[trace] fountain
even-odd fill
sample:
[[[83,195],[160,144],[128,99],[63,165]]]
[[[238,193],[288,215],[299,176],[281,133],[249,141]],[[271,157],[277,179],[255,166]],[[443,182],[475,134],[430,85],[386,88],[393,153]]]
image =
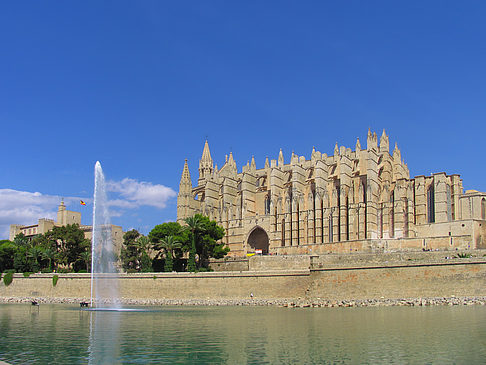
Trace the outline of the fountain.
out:
[[[116,265],[117,258],[114,250],[114,246],[111,234],[111,225],[107,202],[107,197],[105,187],[105,179],[99,160],[95,165],[95,181],[94,194],[93,217],[92,246],[91,289],[91,293],[90,308],[100,310],[120,310],[119,294],[118,271]]]

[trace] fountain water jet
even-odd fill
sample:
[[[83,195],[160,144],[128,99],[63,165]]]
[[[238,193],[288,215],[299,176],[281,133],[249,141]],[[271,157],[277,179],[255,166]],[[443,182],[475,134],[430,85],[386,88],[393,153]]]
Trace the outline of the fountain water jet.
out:
[[[91,290],[91,295],[90,308],[102,308],[115,310],[120,308],[119,297],[118,271],[116,265],[117,258],[114,250],[114,246],[111,234],[111,223],[108,208],[104,174],[99,161],[95,163],[95,180],[94,195],[93,218],[92,245]]]

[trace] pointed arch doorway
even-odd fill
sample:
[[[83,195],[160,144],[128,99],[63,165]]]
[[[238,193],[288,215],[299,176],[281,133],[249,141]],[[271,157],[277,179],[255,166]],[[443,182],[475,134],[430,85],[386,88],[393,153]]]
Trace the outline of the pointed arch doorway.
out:
[[[267,254],[269,253],[269,239],[267,234],[263,228],[259,227],[255,227],[251,232],[249,236],[248,237],[247,244],[254,250],[261,250],[262,254],[266,255]]]

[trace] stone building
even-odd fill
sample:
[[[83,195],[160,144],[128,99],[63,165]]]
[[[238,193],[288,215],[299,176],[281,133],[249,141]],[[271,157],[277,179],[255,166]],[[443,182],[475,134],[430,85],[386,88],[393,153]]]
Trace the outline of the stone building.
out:
[[[18,234],[22,233],[29,239],[30,239],[37,235],[43,234],[51,230],[56,226],[65,226],[71,224],[78,224],[81,230],[84,232],[85,238],[91,240],[92,236],[92,226],[88,225],[81,225],[81,213],[73,211],[67,210],[63,201],[58,205],[57,220],[55,221],[51,219],[43,218],[39,219],[37,224],[29,225],[22,225],[14,224],[10,225],[9,240],[13,241]],[[115,245],[115,252],[120,253],[123,241],[123,234],[122,227],[115,225],[111,225],[111,233],[113,241]]]
[[[397,145],[390,154],[389,139],[384,130],[379,140],[376,134],[368,131],[366,148],[362,148],[358,138],[354,150],[336,144],[332,157],[313,149],[309,159],[292,153],[290,162],[286,164],[281,150],[277,160],[266,161],[263,168],[257,170],[254,157],[238,172],[232,153],[227,156],[224,165],[219,169],[214,165],[207,140],[199,164],[198,186],[193,187],[186,159],[181,177],[177,206],[178,221],[199,212],[219,222],[227,231],[223,241],[230,247],[232,256],[241,256],[251,253],[276,254],[313,254],[353,252],[376,252],[418,250],[445,250],[486,248],[486,193],[471,190],[463,192],[462,180],[458,174],[448,175],[443,172],[411,178]]]

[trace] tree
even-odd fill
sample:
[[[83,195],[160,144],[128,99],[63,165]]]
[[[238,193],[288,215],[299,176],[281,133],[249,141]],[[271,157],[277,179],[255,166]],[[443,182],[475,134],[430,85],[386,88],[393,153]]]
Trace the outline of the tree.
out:
[[[137,270],[139,265],[139,246],[137,242],[137,238],[141,235],[138,231],[134,229],[126,232],[123,237],[123,243],[121,251],[121,255],[122,267],[126,270]]]
[[[84,232],[80,229],[78,224],[71,224],[73,225],[57,226],[50,231],[45,233],[44,236],[47,245],[58,252],[58,260],[63,264],[71,268],[73,267],[75,263],[79,261],[81,252],[82,253],[90,250],[91,244],[90,240],[85,239]]]
[[[43,251],[41,247],[37,246],[35,246],[30,248],[27,252],[27,257],[32,259],[33,262],[32,269],[27,271],[31,271],[36,272],[40,270],[41,268],[40,261],[42,258]]]
[[[180,262],[184,252],[189,251],[190,247],[189,232],[182,227],[178,222],[167,222],[156,226],[155,226],[148,235],[156,255],[156,259],[160,259],[166,255],[166,252],[161,242],[171,235],[174,241],[182,243],[181,245],[173,249],[172,256],[173,260],[172,265],[172,270],[175,267],[181,267]],[[164,267],[166,263],[164,258]]]
[[[196,248],[199,256],[198,267],[202,267],[209,268],[209,258],[214,258],[218,259],[226,256],[230,249],[222,242],[217,243],[224,237],[225,233],[223,227],[219,226],[216,221],[212,220],[205,216],[201,216],[201,221],[203,228],[201,243]]]
[[[13,259],[13,267],[16,272],[29,272],[33,271],[33,263],[32,259],[28,257],[28,247],[26,246],[17,246]]]
[[[53,270],[52,263],[55,262],[57,256],[57,252],[53,249],[49,247],[43,249],[42,256],[43,259],[48,261],[49,269],[51,271]]]
[[[160,247],[162,247],[165,252],[165,258],[164,271],[167,272],[172,272],[173,270],[173,266],[174,250],[181,247],[181,242],[177,241],[175,237],[173,236],[166,236],[160,243]]]
[[[80,254],[80,258],[86,266],[86,270],[87,272],[91,272],[90,268],[91,260],[91,252],[89,251],[85,251]]]
[[[144,236],[140,236],[136,241],[136,243],[138,247],[138,253],[140,258],[139,263],[139,271],[144,272],[151,272],[152,270],[152,261],[149,254],[151,243],[148,237]]]
[[[223,243],[218,243],[224,236],[225,232],[223,228],[217,225],[216,221],[212,221],[207,217],[197,214],[192,217],[185,218],[187,229],[190,233],[191,237],[191,249],[189,253],[188,270],[204,267],[205,268],[209,268],[209,257],[222,258],[229,252],[229,248]],[[198,260],[195,259],[196,253],[198,256]]]
[[[191,272],[196,272],[196,263],[197,243],[198,239],[199,241],[200,234],[203,228],[201,220],[202,216],[197,214],[192,217],[188,217],[184,220],[187,225],[186,230],[190,232],[191,244],[189,254],[187,270]]]
[[[29,240],[27,239],[23,233],[18,233],[14,238],[14,244],[19,247],[22,246],[29,246]]]
[[[4,272],[7,270],[13,269],[14,267],[14,257],[17,250],[17,246],[12,242],[8,240],[0,240],[0,272]]]
[[[152,260],[150,257],[150,252],[151,243],[149,238],[140,234],[137,230],[133,229],[124,234],[124,239],[121,254],[122,267],[126,270],[142,272],[148,272],[152,271]]]

